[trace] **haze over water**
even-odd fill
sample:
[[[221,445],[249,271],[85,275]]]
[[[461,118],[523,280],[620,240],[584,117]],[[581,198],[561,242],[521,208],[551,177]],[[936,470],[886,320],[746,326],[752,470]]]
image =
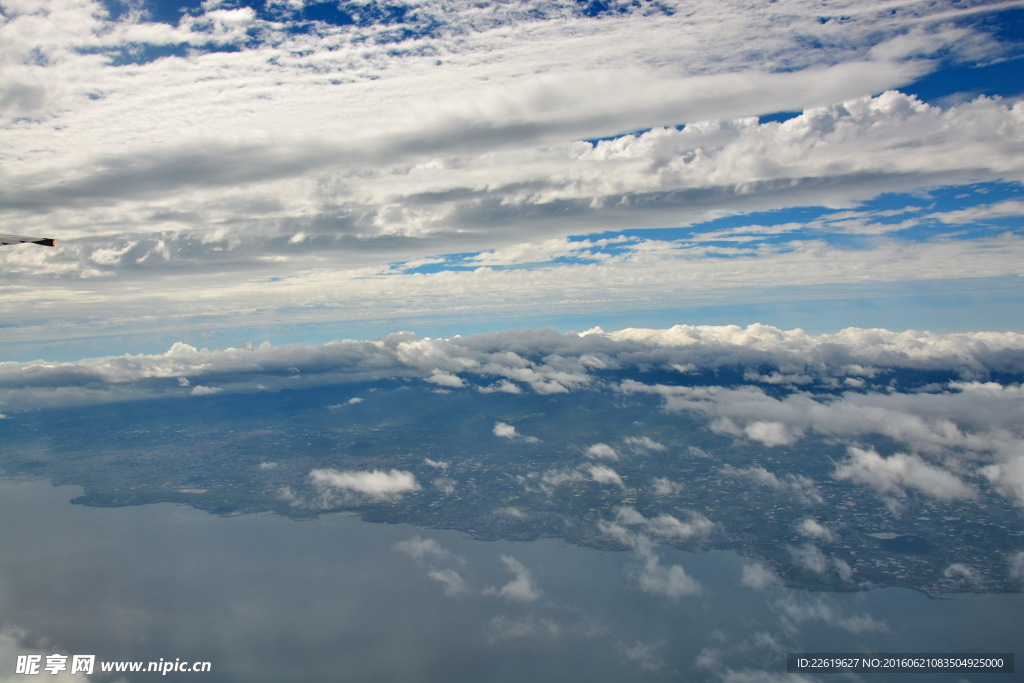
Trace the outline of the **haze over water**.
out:
[[[819,593],[769,586],[759,591],[741,584],[745,560],[727,552],[688,553],[659,548],[661,561],[680,564],[701,586],[701,593],[674,599],[644,594],[630,578],[638,559],[633,553],[596,551],[547,540],[525,543],[472,541],[452,532],[365,523],[350,515],[334,514],[303,522],[267,515],[220,517],[169,504],[113,509],[84,508],[67,504],[78,490],[37,481],[0,481],[2,555],[3,675],[14,681],[12,655],[34,650],[42,653],[95,654],[102,660],[210,660],[212,673],[174,674],[160,680],[224,681],[341,680],[376,681],[445,681],[802,680],[785,672],[785,654],[792,651],[1005,652],[1019,648],[1024,627],[1024,596],[960,594],[939,601],[910,590],[887,589],[858,593]],[[526,569],[535,597],[517,600],[501,589],[515,578],[501,556],[512,558]],[[446,583],[428,577],[446,561],[459,568],[465,589],[446,596]],[[432,540],[448,557],[428,549],[418,563],[408,549]],[[1005,676],[928,676],[929,680],[1008,680]],[[872,675],[864,680],[902,680],[906,677]],[[157,674],[137,674],[128,680],[156,680]],[[15,625],[23,645],[13,646]]]

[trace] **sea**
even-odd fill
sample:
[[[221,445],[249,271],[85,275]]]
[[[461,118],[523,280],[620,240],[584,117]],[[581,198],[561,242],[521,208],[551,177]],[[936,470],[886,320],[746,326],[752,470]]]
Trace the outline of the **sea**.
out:
[[[1015,674],[787,673],[788,653],[1007,653],[1024,654],[1024,597],[1021,593],[930,596],[900,587],[841,593],[815,592],[774,584],[754,561],[725,551],[691,553],[658,546],[634,552],[599,551],[551,539],[527,542],[477,541],[458,532],[363,522],[353,514],[331,514],[300,522],[270,514],[218,516],[173,504],[93,509],[69,503],[82,490],[41,480],[0,480],[0,681],[275,681],[431,682],[614,681],[1024,681],[1024,661],[1015,661]],[[34,654],[41,666],[66,658],[67,670],[22,673]],[[158,663],[160,671],[101,672],[101,665],[126,665]],[[74,655],[93,656],[93,674],[70,673]]]

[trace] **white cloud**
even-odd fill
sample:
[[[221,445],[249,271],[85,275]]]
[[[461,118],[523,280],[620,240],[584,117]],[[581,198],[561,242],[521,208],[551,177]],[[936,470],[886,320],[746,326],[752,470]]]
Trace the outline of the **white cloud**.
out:
[[[668,450],[666,446],[646,436],[642,436],[640,437],[627,437],[623,440],[626,444],[642,450],[661,452]]]
[[[492,385],[478,387],[478,391],[482,393],[498,393],[521,394],[522,390],[519,386],[507,380],[504,379]]]
[[[652,489],[655,495],[660,497],[673,495],[681,491],[683,487],[680,483],[672,481],[665,477],[657,477],[652,480]]]
[[[849,446],[848,451],[851,460],[836,465],[833,475],[836,480],[848,480],[868,485],[883,494],[906,496],[906,488],[913,488],[927,495],[944,500],[958,500],[973,499],[977,497],[977,492],[953,474],[926,462],[915,454],[897,453],[887,458],[880,455],[874,450]]]
[[[585,454],[588,458],[611,460],[619,460],[619,454],[609,445],[602,443],[595,443],[586,449]]]
[[[443,387],[460,388],[465,386],[463,380],[458,376],[435,369],[430,376],[425,380]]]
[[[821,622],[829,626],[839,628],[853,634],[869,632],[887,632],[891,629],[884,621],[880,621],[867,614],[846,615],[829,597],[819,595],[811,597],[806,597],[793,594],[788,594],[774,602],[783,626],[790,630],[806,622]]]
[[[647,537],[641,535],[636,538],[635,549],[639,562],[632,572],[632,576],[638,588],[645,593],[675,599],[688,596],[698,595],[703,591],[699,581],[689,575],[681,565],[663,565],[654,550],[653,545]]]
[[[762,590],[770,586],[781,585],[782,581],[778,576],[764,565],[756,562],[754,563],[745,563],[742,569],[741,584],[757,590]]]
[[[616,508],[614,522],[603,522],[600,526],[604,532],[623,541],[628,545],[635,545],[636,531],[669,542],[683,542],[708,535],[716,529],[717,525],[698,512],[690,512],[688,521],[684,522],[665,512],[649,519],[629,505]]]
[[[0,632],[0,683],[12,683],[25,680],[25,674],[15,674],[18,657],[26,655],[41,655],[38,675],[46,680],[61,683],[88,683],[89,677],[82,672],[70,673],[72,659],[69,655],[63,662],[65,669],[51,673],[46,668],[47,656],[61,652],[67,652],[65,648],[55,647],[50,641],[33,637],[25,630],[10,624],[5,624]]]
[[[1004,495],[1016,501],[1018,506],[1024,506],[1024,455],[1016,454],[1007,454],[1002,461],[982,468],[980,472]]]
[[[1001,218],[1024,216],[1024,201],[1014,200],[1007,200],[994,204],[984,205],[961,210],[929,214],[930,218],[944,223],[959,224],[970,224],[975,222]]]
[[[350,492],[364,496],[374,501],[386,501],[398,499],[404,494],[417,491],[421,488],[412,473],[392,469],[386,472],[381,470],[359,471],[341,471],[328,468],[311,470],[308,477],[318,491],[329,495],[335,492]]]
[[[980,578],[979,572],[973,568],[962,563],[952,563],[943,571],[943,575],[946,579],[959,580],[963,580],[970,583],[977,583]]]
[[[455,570],[449,569],[433,569],[427,572],[428,577],[443,584],[445,595],[452,597],[456,597],[468,594],[469,590],[461,576]]]
[[[513,573],[514,577],[511,581],[500,588],[488,588],[484,590],[485,594],[500,596],[508,600],[523,602],[533,602],[539,599],[543,593],[535,584],[531,572],[514,557],[502,554],[499,557],[508,570]]]
[[[805,505],[820,504],[823,500],[812,480],[800,475],[787,474],[780,478],[759,464],[743,468],[735,468],[727,465],[721,470],[724,475],[743,478],[753,483],[791,495]]]
[[[603,465],[592,465],[585,468],[592,480],[598,483],[603,484],[615,485],[621,487],[625,486],[621,476],[612,469]]]
[[[449,477],[440,477],[433,480],[432,483],[439,491],[446,495],[451,495],[457,490],[457,481]]]
[[[559,486],[566,484],[579,482],[587,480],[587,476],[579,470],[565,469],[559,470],[549,470],[543,473],[540,478],[540,487],[550,496],[554,494],[555,489]]]
[[[516,428],[512,425],[501,422],[496,422],[492,430],[494,435],[502,438],[515,439],[518,435]]]
[[[201,349],[179,342],[164,353],[99,357],[70,362],[29,361],[0,363],[0,379],[12,403],[27,407],[74,402],[75,391],[90,390],[88,401],[103,400],[102,392],[131,391],[133,397],[174,394],[182,378],[191,383],[215,376],[225,392],[252,391],[259,382],[271,389],[392,377],[418,376],[424,379],[456,370],[521,381],[536,390],[545,380],[579,388],[593,384],[594,374],[581,359],[600,353],[604,363],[623,368],[687,362],[708,370],[727,366],[772,364],[813,369],[823,383],[831,378],[870,377],[885,369],[951,370],[972,381],[992,371],[1022,372],[1017,355],[1024,346],[1024,334],[987,332],[950,334],[851,329],[835,334],[811,335],[801,330],[784,331],[764,325],[714,327],[678,325],[666,330],[631,329],[583,336],[545,330],[496,332],[446,340],[427,340],[403,331],[374,341],[338,340],[322,345],[245,345],[224,349]],[[735,424],[779,422],[791,430],[813,430],[843,436],[877,430],[898,439],[927,439],[939,445],[970,445],[970,439],[950,426],[949,414],[965,417],[980,427],[993,421],[1001,429],[1014,429],[1012,406],[1023,397],[1018,388],[960,382],[947,395],[919,396],[848,393],[829,402],[798,394],[776,400],[757,388],[651,386],[627,379],[618,386],[623,393],[650,393],[663,396],[668,410],[697,410],[716,417],[729,417]],[[517,347],[530,357],[510,352]],[[164,377],[169,384],[154,383]]]
[[[492,432],[495,436],[512,440],[521,440],[530,443],[539,443],[541,439],[531,436],[525,436],[519,433],[516,428],[512,425],[500,421],[495,423]]]
[[[813,539],[817,539],[829,542],[834,541],[836,537],[834,532],[827,527],[810,518],[805,518],[796,527],[798,532],[803,535]]]
[[[769,396],[757,387],[651,387],[626,379],[619,388],[626,393],[653,393],[665,396],[665,408],[671,412],[698,411],[715,418],[711,427],[717,431],[775,444],[780,440],[788,442],[809,431],[832,436],[851,436],[879,433],[914,447],[938,452],[953,448],[1000,452],[1011,452],[1018,437],[1011,436],[1013,428],[1008,414],[1017,399],[982,392],[930,394],[871,393],[847,393],[838,398],[797,393],[778,399]],[[995,411],[990,416],[983,416],[980,406],[983,400]],[[982,433],[972,433],[965,428],[976,429]]]
[[[1024,580],[1024,551],[1019,551],[1010,555],[1007,561],[1008,565],[1008,570],[1011,577],[1021,580]]]
[[[853,570],[849,563],[839,558],[828,558],[814,543],[806,543],[801,546],[791,546],[787,548],[796,566],[800,568],[823,576],[833,572],[844,583],[852,583]]]
[[[409,556],[415,561],[418,566],[426,568],[427,577],[443,585],[445,595],[449,597],[461,597],[471,592],[462,576],[449,565],[463,565],[467,562],[461,557],[445,549],[435,540],[418,536],[395,543],[392,548]]]
[[[819,548],[809,542],[801,546],[788,548],[790,554],[797,565],[802,568],[818,574],[823,574],[827,571],[828,564],[827,560]]]
[[[832,558],[832,564],[842,582],[847,583],[852,583],[853,571],[852,566],[847,561],[837,558]]]
[[[778,422],[772,422],[756,421],[747,425],[744,429],[745,434],[752,440],[758,441],[768,446],[790,445],[796,441],[797,435],[792,434],[790,430],[784,425]]]

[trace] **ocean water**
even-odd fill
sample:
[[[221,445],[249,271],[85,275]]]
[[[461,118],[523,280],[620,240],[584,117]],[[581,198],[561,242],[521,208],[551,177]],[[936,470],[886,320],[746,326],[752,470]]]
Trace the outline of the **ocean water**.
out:
[[[352,515],[332,514],[307,522],[266,515],[219,517],[172,504],[103,509],[68,504],[81,491],[40,481],[0,481],[0,680],[61,680],[44,672],[33,677],[15,673],[17,654],[95,654],[97,661],[209,661],[210,672],[95,675],[92,680],[163,681],[638,681],[907,680],[905,675],[807,676],[786,673],[786,652],[1009,652],[1024,653],[1024,594],[960,594],[937,600],[907,589],[886,589],[855,593],[818,593],[772,585],[754,588],[742,581],[753,562],[729,552],[688,553],[658,546],[642,552],[604,552],[550,540],[525,543],[474,541],[456,532],[363,522]],[[1023,680],[1017,675],[919,675],[912,680]]]

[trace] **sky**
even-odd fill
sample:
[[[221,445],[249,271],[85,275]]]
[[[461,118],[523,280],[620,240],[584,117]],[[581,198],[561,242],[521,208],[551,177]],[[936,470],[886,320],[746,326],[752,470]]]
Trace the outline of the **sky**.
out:
[[[5,232],[57,238],[57,247],[3,247],[2,358],[15,362],[166,352],[177,341],[204,348],[378,338],[399,330],[440,337],[549,325],[561,331],[761,323],[819,334],[855,327],[945,332],[1024,331],[1021,278],[1024,150],[1024,1],[751,1],[401,2],[0,0],[3,126],[0,216]]]

